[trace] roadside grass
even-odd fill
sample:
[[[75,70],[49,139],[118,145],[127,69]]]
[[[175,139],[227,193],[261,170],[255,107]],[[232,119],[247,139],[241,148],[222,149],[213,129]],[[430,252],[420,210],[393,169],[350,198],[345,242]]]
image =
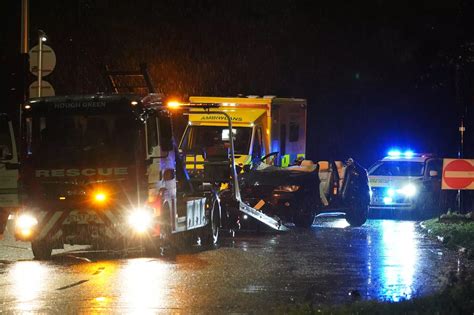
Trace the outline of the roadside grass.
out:
[[[474,221],[472,218],[472,213],[469,217],[456,214],[450,214],[442,216],[441,218],[432,219],[423,222],[424,227],[428,230],[430,234],[436,236],[448,247],[456,249],[461,249],[466,252],[466,256],[470,259],[474,259]]]
[[[426,297],[419,298],[398,302],[388,302],[366,301],[356,302],[351,304],[331,307],[327,306],[317,307],[308,304],[286,310],[281,313],[288,314],[382,314],[462,314],[472,314],[474,311],[474,279],[473,274],[453,279],[442,292]]]
[[[463,270],[458,274],[454,273],[447,275],[447,285],[441,292],[425,297],[421,297],[398,302],[358,301],[349,304],[336,306],[316,306],[309,303],[292,307],[289,307],[281,312],[287,314],[474,314],[474,269],[469,269]],[[463,248],[467,257],[474,260],[474,222],[472,213],[467,215],[461,215],[454,213],[450,213],[439,218],[429,220],[422,222],[426,232],[439,238],[448,247],[455,249]]]

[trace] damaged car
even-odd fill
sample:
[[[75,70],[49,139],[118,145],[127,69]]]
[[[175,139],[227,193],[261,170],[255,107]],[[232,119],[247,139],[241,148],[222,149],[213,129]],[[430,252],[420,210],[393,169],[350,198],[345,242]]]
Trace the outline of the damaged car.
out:
[[[340,161],[322,161],[315,163],[310,160],[303,160],[300,164],[284,168],[276,167],[265,163],[266,156],[261,162],[239,176],[242,196],[243,201],[266,214],[279,219],[284,224],[292,223],[299,227],[310,227],[313,223],[315,217],[320,214],[337,212],[344,213],[347,221],[351,226],[360,226],[366,223],[370,198],[370,192],[367,171],[352,159],[344,163]]]

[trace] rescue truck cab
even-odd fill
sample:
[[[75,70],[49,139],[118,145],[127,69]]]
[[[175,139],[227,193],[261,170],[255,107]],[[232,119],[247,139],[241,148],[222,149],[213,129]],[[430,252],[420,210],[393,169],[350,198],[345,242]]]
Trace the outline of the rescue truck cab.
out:
[[[0,238],[1,238],[5,229],[10,212],[19,206],[18,196],[18,157],[12,122],[6,114],[0,113]]]
[[[440,208],[441,196],[442,159],[436,157],[432,154],[416,154],[410,151],[405,152],[395,151],[390,151],[388,156],[377,162],[369,168],[369,180],[371,187],[371,195],[370,210],[372,214],[408,216],[414,218],[425,218],[437,214]]]
[[[215,192],[202,186],[202,190],[196,192],[188,182],[185,166],[180,159],[174,142],[170,116],[158,95],[150,95],[144,98],[138,95],[99,94],[91,95],[33,98],[24,105],[22,117],[21,184],[25,194],[21,209],[16,217],[15,234],[17,239],[31,242],[34,255],[36,259],[48,259],[53,248],[62,248],[64,244],[83,244],[105,249],[116,248],[126,242],[139,241],[149,249],[171,246],[178,236],[187,235],[209,244],[217,242],[220,223],[220,204]]]

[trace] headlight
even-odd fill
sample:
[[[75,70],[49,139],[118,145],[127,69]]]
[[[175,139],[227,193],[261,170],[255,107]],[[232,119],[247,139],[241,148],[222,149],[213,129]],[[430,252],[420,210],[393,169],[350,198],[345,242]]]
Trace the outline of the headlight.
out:
[[[416,195],[417,191],[417,189],[415,185],[413,184],[407,184],[397,191],[398,192],[408,197],[412,197]]]
[[[294,185],[283,185],[275,188],[274,190],[278,192],[295,192],[299,190],[300,186]]]
[[[395,194],[395,190],[393,188],[389,188],[387,191],[387,195],[390,197],[393,197]]]
[[[21,214],[16,220],[15,224],[17,230],[22,236],[27,237],[31,235],[33,229],[38,223],[37,219],[32,215],[30,214]]]
[[[153,217],[152,213],[148,210],[144,209],[136,209],[129,214],[128,221],[129,225],[137,232],[142,233],[149,229],[152,225]]]

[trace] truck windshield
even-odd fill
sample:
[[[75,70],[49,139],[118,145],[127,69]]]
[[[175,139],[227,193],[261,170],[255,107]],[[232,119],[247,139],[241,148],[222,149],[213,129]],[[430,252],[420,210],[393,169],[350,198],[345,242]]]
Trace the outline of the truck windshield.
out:
[[[369,175],[374,176],[423,176],[424,170],[424,162],[400,161],[381,161],[372,166],[369,171]]]
[[[12,153],[12,144],[10,130],[8,122],[8,119],[4,116],[0,116],[0,158],[2,158],[7,155]]]
[[[185,136],[181,145],[181,149],[187,153],[201,153],[211,148],[228,148],[230,145],[230,134],[228,126],[188,126]],[[252,132],[252,127],[233,127],[232,130],[235,154],[249,154],[249,150]]]
[[[72,115],[45,115],[29,117],[26,119],[28,156],[37,156],[39,161],[45,158],[49,161],[73,161],[90,162],[94,161],[101,162],[130,162],[133,158],[135,135],[134,121],[132,116],[124,114],[119,115],[107,114],[81,115],[76,114]]]

